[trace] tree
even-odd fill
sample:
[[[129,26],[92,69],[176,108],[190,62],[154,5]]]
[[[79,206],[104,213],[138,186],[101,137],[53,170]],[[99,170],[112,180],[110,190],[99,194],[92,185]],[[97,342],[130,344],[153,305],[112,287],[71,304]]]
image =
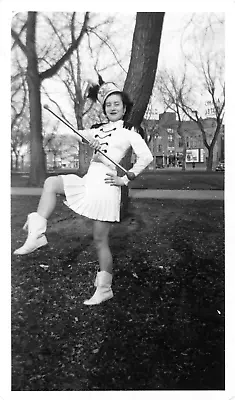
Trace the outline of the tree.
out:
[[[26,79],[24,71],[18,59],[16,57],[15,63],[15,67],[12,74],[11,81],[11,169],[18,170],[20,165],[19,162],[21,155],[22,165],[23,168],[24,153],[21,152],[26,150],[24,148],[28,144],[29,138],[29,129],[26,116],[28,111],[27,102],[27,90]],[[13,159],[15,159],[15,164],[14,166]]]
[[[20,48],[26,57],[27,61],[27,70],[26,74],[27,80],[29,98],[30,120],[30,150],[31,158],[29,184],[34,186],[42,184],[44,182],[46,175],[46,170],[45,153],[43,148],[42,125],[41,91],[40,93],[42,81],[49,78],[53,77],[70,57],[75,49],[78,47],[86,31],[89,19],[89,12],[85,13],[83,23],[79,34],[63,54],[47,69],[41,72],[39,70],[39,56],[37,51],[38,49],[36,41],[37,12],[27,12],[27,20],[18,34],[12,27],[11,33],[15,42]],[[21,38],[22,32],[26,29],[26,41],[24,44]]]
[[[144,133],[144,138],[147,144],[149,145],[152,139],[158,132],[158,126],[154,118],[156,114],[156,110],[153,104],[152,99],[151,97],[147,107],[144,118],[142,122],[142,125]]]
[[[225,109],[225,91],[224,68],[224,14],[205,13],[205,15],[197,15],[193,14],[185,30],[186,39],[182,40],[182,46],[186,62],[191,66],[191,75],[193,72],[194,82],[197,75],[197,84],[191,85],[190,96],[180,91],[179,96],[180,105],[181,109],[188,118],[196,123],[201,131],[204,145],[208,151],[207,164],[207,170],[212,170],[213,164],[213,151],[219,134],[222,128]],[[209,142],[203,122],[202,113],[198,99],[198,92],[210,97],[210,101],[214,110],[215,122],[214,132],[211,142]],[[186,33],[188,28],[190,28],[189,34]],[[191,81],[188,75],[187,80]],[[190,48],[187,44],[191,44]],[[202,26],[203,19],[205,20]]]
[[[19,170],[19,160],[21,155],[22,163],[25,155],[22,151],[23,147],[28,144],[28,140],[29,136],[26,131],[25,127],[21,128],[20,127],[20,123],[19,126],[14,127],[12,131],[11,138],[11,169]],[[13,156],[14,154],[15,162],[15,166],[13,163]],[[23,125],[23,122],[21,122],[21,125]]]
[[[184,161],[186,152],[185,132],[183,128],[183,120],[186,118],[196,123],[201,131],[204,145],[208,151],[207,164],[207,170],[212,170],[213,160],[213,152],[215,144],[222,127],[224,114],[225,102],[224,63],[224,55],[223,42],[221,42],[224,28],[222,21],[224,20],[217,17],[212,13],[205,13],[199,16],[193,15],[188,23],[184,33],[187,39],[182,40],[182,48],[184,55],[184,59],[183,68],[178,68],[173,71],[168,70],[160,71],[157,76],[157,87],[165,106],[175,112],[178,118],[177,125],[177,133],[182,137],[184,152]],[[215,123],[213,137],[211,141],[207,135],[204,122],[202,116],[204,109],[205,99],[209,97],[213,108],[215,119]],[[185,32],[190,26],[190,31],[187,36]],[[183,169],[185,168],[183,162]]]
[[[158,60],[163,23],[165,13],[159,12],[137,12],[136,21],[132,43],[131,58],[127,75],[124,87],[124,91],[129,93],[134,103],[132,111],[128,119],[129,123],[135,126],[140,126],[147,108],[152,91],[157,69]],[[122,187],[122,209],[121,216],[124,217],[127,213],[127,209],[129,200],[127,187]],[[131,165],[131,151],[129,151],[122,161],[122,165],[128,170]]]
[[[130,63],[124,87],[124,91],[129,93],[134,103],[134,106],[128,120],[132,125],[140,126],[147,108],[152,91],[156,73],[159,53],[163,22],[164,17],[164,13],[142,12],[137,14],[133,38]]]
[[[191,89],[187,87],[186,82],[186,74],[185,72],[181,78],[178,73],[178,76],[176,77],[173,71],[169,71],[165,70],[158,73],[157,78],[157,89],[166,108],[166,111],[170,110],[176,113],[178,119],[175,124],[174,128],[176,128],[178,135],[182,138],[183,147],[182,170],[184,171],[186,168],[186,144],[185,131],[183,128],[183,122],[185,115],[181,109],[181,99],[183,92],[186,98]]]
[[[95,102],[87,100],[86,93],[87,82],[82,81],[82,58],[80,54],[79,46],[67,61],[59,72],[58,77],[64,85],[68,94],[68,98],[71,102],[74,113],[77,129],[82,130],[84,126],[84,122],[89,117],[89,126],[98,121],[100,111],[96,110]],[[95,15],[93,15],[94,22],[89,24],[86,31],[83,42],[83,47],[87,47],[86,57],[90,56],[94,64],[93,76],[97,74],[97,80],[98,78],[99,69],[97,66],[99,58],[102,54],[101,49],[105,46],[112,50],[112,47],[109,42],[110,40],[109,28],[113,21],[111,17],[106,17],[102,18],[99,16],[98,22],[95,22]],[[87,144],[79,143],[79,174],[82,175],[87,171],[88,167],[93,151]],[[62,35],[58,25],[57,27],[51,18],[47,18],[48,23],[51,27],[54,33],[59,40],[60,45],[65,52],[68,45],[68,35]],[[75,15],[74,15],[70,24],[68,24],[69,28],[69,31],[72,42],[75,41],[76,32]],[[66,118],[59,104],[49,96],[45,88],[43,89],[49,98],[57,107],[59,112],[64,119]],[[93,44],[92,36],[95,36],[97,44]]]
[[[205,146],[208,151],[207,164],[207,170],[211,172],[213,165],[213,153],[215,145],[222,128],[224,115],[225,103],[225,83],[221,82],[216,75],[216,73],[212,71],[213,69],[212,65],[208,58],[205,65],[202,61],[201,68],[204,79],[204,86],[211,98],[211,101],[214,109],[215,119],[215,126],[213,136],[211,142],[209,142],[203,122],[203,119],[200,114],[199,110],[195,110],[192,104],[187,101],[181,91],[179,97],[181,110],[193,121],[196,122],[202,133],[203,142]],[[221,86],[218,93],[217,81],[220,81],[220,82]]]
[[[23,116],[26,107],[27,101],[27,92],[25,75],[21,66],[18,60],[16,60],[16,63],[17,67],[16,72],[12,75],[11,80],[11,113],[12,111],[11,120],[11,130],[13,130],[16,125],[18,120]]]
[[[60,162],[64,160],[69,161],[67,160],[73,161],[78,159],[78,155],[79,143],[77,138],[71,135],[59,134],[58,131],[58,123],[53,129],[51,133],[44,136],[44,148],[47,155],[52,154],[53,158],[53,169],[60,167]]]

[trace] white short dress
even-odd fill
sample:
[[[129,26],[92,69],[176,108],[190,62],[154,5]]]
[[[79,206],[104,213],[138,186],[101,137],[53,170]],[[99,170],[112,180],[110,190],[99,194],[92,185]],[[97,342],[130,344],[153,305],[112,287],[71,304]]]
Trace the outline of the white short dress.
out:
[[[65,175],[61,175],[63,179],[66,200],[65,204],[74,211],[79,214],[94,220],[107,221],[113,222],[116,221],[120,221],[120,211],[121,191],[121,187],[111,186],[104,181],[107,172],[117,175],[117,170],[99,162],[92,161],[89,167],[87,174],[81,178],[73,174]]]
[[[74,174],[62,175],[66,199],[65,204],[74,211],[79,214],[94,220],[114,222],[120,222],[121,186],[115,186],[105,183],[106,174],[111,173],[117,175],[117,167],[98,152],[93,155],[87,174],[81,178]],[[123,120],[103,125],[99,128],[81,131],[82,135],[88,139],[95,138],[100,141],[102,151],[107,153],[108,156],[118,163],[124,156],[127,150],[132,147],[138,159],[130,171],[137,175],[154,159],[146,143],[137,132],[123,128]]]

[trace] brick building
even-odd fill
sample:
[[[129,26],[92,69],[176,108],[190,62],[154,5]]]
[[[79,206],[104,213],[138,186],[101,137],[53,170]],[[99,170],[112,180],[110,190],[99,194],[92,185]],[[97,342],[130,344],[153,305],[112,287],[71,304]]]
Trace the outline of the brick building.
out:
[[[176,119],[176,114],[172,112],[167,112],[163,114],[160,114],[158,120],[145,120],[143,125],[146,132],[147,136],[151,137],[149,144],[149,146],[154,158],[151,167],[156,168],[164,166],[177,166],[182,159],[183,145],[182,138],[178,135],[177,130],[178,121]],[[206,164],[207,150],[203,143],[202,134],[197,124],[193,121],[183,121],[182,129],[184,130],[186,142],[186,164],[191,167],[193,162],[198,165],[204,167]],[[224,160],[224,125],[223,125],[214,148],[213,160],[213,164],[216,164],[220,161]],[[203,121],[203,125],[207,135],[208,144],[212,140],[214,133],[216,123],[215,118],[205,118]]]

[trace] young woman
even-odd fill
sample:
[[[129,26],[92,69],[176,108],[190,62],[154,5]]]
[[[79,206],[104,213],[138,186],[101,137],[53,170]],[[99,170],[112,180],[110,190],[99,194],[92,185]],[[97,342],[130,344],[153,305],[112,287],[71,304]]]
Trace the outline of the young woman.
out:
[[[41,197],[36,212],[29,214],[23,229],[28,228],[28,236],[23,246],[16,250],[14,254],[19,255],[28,254],[47,244],[46,233],[47,221],[55,207],[57,194],[64,194],[66,198],[66,205],[80,215],[85,216],[93,220],[93,237],[98,257],[100,270],[97,274],[95,284],[96,290],[93,296],[83,303],[87,305],[98,304],[113,297],[112,285],[112,272],[113,262],[108,240],[111,223],[120,220],[121,185],[128,185],[128,176],[118,177],[115,165],[95,150],[100,149],[118,164],[131,146],[138,159],[130,171],[136,176],[146,168],[153,160],[152,154],[142,137],[133,129],[123,128],[124,120],[131,109],[132,105],[127,94],[122,91],[112,82],[103,83],[98,89],[97,97],[109,122],[94,129],[85,130],[81,132],[90,142],[94,149],[94,153],[87,174],[82,178],[73,174],[48,177],[45,181]]]

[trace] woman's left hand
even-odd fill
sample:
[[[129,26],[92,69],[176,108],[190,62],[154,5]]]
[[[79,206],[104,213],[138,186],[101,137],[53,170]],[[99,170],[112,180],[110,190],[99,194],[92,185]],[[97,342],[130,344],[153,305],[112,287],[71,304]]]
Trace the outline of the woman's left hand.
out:
[[[110,184],[112,186],[123,186],[124,184],[123,180],[122,179],[122,178],[112,174],[113,173],[107,173],[107,178],[105,178],[105,183]]]

